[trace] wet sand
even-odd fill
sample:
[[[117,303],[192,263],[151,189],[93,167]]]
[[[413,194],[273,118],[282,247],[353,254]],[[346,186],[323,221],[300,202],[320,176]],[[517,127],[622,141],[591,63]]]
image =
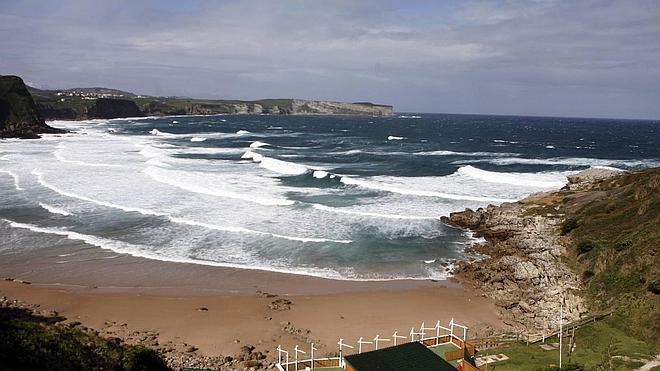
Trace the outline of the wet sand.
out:
[[[169,342],[194,345],[202,355],[236,354],[241,346],[251,344],[261,351],[270,351],[271,357],[278,344],[288,347],[298,344],[305,349],[312,340],[320,344],[318,354],[335,353],[337,339],[342,336],[351,345],[361,336],[368,340],[378,334],[385,338],[398,329],[399,334],[408,334],[413,326],[419,327],[420,323],[433,324],[438,320],[446,323],[452,318],[471,327],[470,334],[474,336],[489,328],[499,328],[503,326],[491,301],[451,281],[417,281],[361,282],[332,280],[289,274],[150,260],[118,254],[80,243],[74,242],[37,250],[16,249],[17,253],[0,258],[0,278],[13,278],[31,282],[27,284],[1,280],[0,295],[38,305],[43,309],[54,310],[71,321],[78,321],[88,327],[101,330],[113,322],[131,331],[154,331],[160,344]],[[292,303],[273,310],[271,303],[279,299]]]

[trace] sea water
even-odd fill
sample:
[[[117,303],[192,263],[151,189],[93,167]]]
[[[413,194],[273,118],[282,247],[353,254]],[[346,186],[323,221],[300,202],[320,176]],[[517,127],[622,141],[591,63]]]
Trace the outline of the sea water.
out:
[[[660,163],[660,122],[648,121],[423,114],[418,113],[388,117],[290,116],[231,115],[143,118],[50,123],[75,132],[67,135],[47,135],[41,140],[0,140],[0,257],[24,248],[43,249],[65,239],[79,240],[96,247],[153,259],[287,272],[340,279],[373,280],[446,278],[456,261],[476,258],[463,251],[474,239],[467,231],[441,224],[439,217],[456,211],[513,201],[537,192],[562,188],[568,175],[593,166],[624,170],[656,166]]]

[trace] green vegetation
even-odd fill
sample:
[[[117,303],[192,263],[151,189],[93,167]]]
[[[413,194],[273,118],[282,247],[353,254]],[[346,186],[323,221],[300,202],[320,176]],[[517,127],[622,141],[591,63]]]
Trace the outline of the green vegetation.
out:
[[[612,179],[601,181],[592,194],[598,195],[572,209],[564,210],[567,215],[561,230],[571,238],[572,250],[567,259],[567,263],[580,273],[585,281],[593,310],[615,309],[620,315],[615,327],[634,337],[645,341],[657,350],[660,345],[660,170],[656,168],[625,174]]]
[[[622,319],[618,316],[614,316],[578,329],[575,333],[575,351],[570,353],[569,337],[564,339],[562,370],[630,370],[640,367],[648,360],[655,356],[655,351],[652,346],[627,334],[618,327],[616,323]],[[501,371],[559,370],[558,365],[559,350],[543,350],[538,344],[526,345],[521,343],[505,348],[494,349],[482,352],[478,355],[503,353],[508,356],[509,360],[495,363],[488,366],[488,370]],[[558,342],[557,336],[547,340],[546,343],[554,343]],[[481,370],[486,370],[485,365]]]
[[[33,99],[22,80],[16,76],[0,76],[0,138],[5,137],[38,138],[38,134],[43,133],[58,133],[62,131],[48,126],[39,115]]]
[[[10,370],[101,370],[152,371],[169,370],[154,351],[140,346],[125,346],[120,344],[77,329],[54,324],[55,319],[39,317],[21,309],[2,307],[0,311],[0,368]]]
[[[578,227],[578,223],[577,219],[573,218],[568,218],[562,223],[561,227],[561,231],[562,235],[565,235],[569,233],[573,230]]]

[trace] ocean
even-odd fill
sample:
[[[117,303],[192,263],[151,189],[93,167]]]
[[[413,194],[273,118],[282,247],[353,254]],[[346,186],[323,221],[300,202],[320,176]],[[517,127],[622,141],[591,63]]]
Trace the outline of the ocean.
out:
[[[64,240],[81,240],[95,247],[152,259],[274,271],[350,280],[446,279],[457,260],[478,259],[463,250],[476,239],[465,231],[442,224],[438,217],[456,211],[516,200],[533,193],[561,188],[569,175],[594,166],[626,170],[660,165],[660,121],[650,121],[432,114],[404,114],[389,117],[289,116],[226,115],[119,119],[50,123],[77,132],[61,136],[47,135],[41,140],[0,140],[0,255],[47,248]],[[62,264],[72,257],[62,256]]]

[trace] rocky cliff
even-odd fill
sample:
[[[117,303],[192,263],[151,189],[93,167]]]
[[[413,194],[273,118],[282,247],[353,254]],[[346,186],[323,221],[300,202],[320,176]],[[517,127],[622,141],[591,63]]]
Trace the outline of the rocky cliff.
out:
[[[0,76],[0,137],[38,138],[40,133],[62,133],[63,131],[59,129],[53,128],[47,125],[37,111],[35,103],[24,82],[18,76]]]
[[[196,99],[183,97],[157,97],[143,96],[117,90],[98,88],[84,89],[80,88],[57,91],[30,88],[36,101],[38,111],[44,118],[53,119],[117,118],[122,117],[180,115],[246,114],[258,114],[281,115],[291,114],[312,115],[350,115],[389,116],[393,114],[392,106],[382,105],[364,102],[352,103],[312,100],[290,99],[265,99],[253,101]]]
[[[472,247],[472,251],[485,256],[481,261],[460,264],[455,273],[458,279],[481,289],[485,295],[494,299],[502,314],[504,321],[518,330],[529,332],[542,332],[547,328],[556,328],[558,324],[558,313],[563,302],[564,320],[569,321],[577,320],[589,310],[588,302],[585,298],[583,278],[579,271],[568,266],[565,261],[568,256],[572,256],[571,240],[562,234],[567,212],[573,210],[565,202],[579,200],[583,203],[594,196],[591,184],[620,174],[609,170],[590,170],[569,179],[569,185],[559,192],[535,194],[518,202],[454,213],[442,218],[443,222],[472,230],[477,237],[483,237],[487,242]]]
[[[88,118],[97,118],[110,119],[128,117],[138,117],[143,116],[142,112],[134,101],[125,99],[100,98],[96,99],[94,104],[88,111]]]
[[[287,108],[287,113],[296,114],[334,115],[359,115],[382,116],[392,116],[394,107],[385,105],[378,105],[370,103],[347,103],[327,101],[304,100],[294,99]]]

